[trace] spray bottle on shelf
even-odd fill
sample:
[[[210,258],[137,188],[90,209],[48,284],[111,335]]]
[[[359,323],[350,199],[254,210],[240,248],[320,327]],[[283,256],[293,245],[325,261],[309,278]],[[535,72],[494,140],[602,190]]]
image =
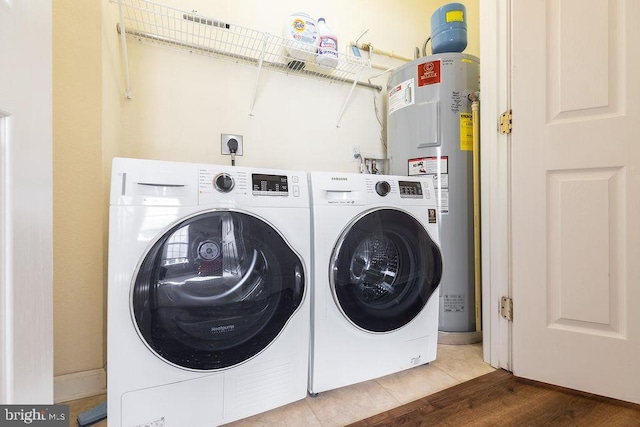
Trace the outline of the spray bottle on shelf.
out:
[[[317,23],[319,38],[319,43],[317,51],[316,59],[316,63],[324,67],[335,68],[338,62],[338,48],[337,37],[327,25],[325,19],[322,17],[318,19]]]

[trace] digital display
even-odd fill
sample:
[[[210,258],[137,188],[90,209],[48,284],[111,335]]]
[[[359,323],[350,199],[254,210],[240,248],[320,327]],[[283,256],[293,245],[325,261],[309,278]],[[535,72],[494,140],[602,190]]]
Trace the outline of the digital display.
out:
[[[403,197],[422,198],[423,192],[421,182],[407,181],[399,181],[399,186],[400,196]]]
[[[261,194],[270,193],[280,195],[288,195],[288,177],[284,175],[253,174],[252,175],[252,192],[255,194]]]

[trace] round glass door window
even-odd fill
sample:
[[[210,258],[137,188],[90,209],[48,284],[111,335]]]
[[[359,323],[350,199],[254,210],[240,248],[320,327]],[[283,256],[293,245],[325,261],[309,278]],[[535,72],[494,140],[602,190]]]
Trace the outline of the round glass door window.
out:
[[[302,302],[304,294],[304,270],[302,261],[276,230],[264,221],[245,213],[225,211],[211,211],[184,220],[171,228],[151,247],[139,267],[132,289],[132,312],[140,335],[150,349],[162,359],[179,367],[196,370],[212,370],[226,368],[250,359],[269,345],[278,335]]]
[[[333,252],[330,279],[334,298],[342,312],[354,325],[366,331],[381,333],[393,331],[406,325],[420,313],[439,284],[442,274],[442,260],[440,250],[420,223],[412,216],[399,210],[383,209],[367,213],[357,219],[343,232]]]

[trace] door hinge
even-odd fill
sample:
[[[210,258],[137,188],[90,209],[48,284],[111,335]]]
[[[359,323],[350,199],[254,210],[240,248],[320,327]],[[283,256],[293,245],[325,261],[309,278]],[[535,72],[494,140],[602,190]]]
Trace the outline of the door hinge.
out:
[[[501,304],[500,313],[502,317],[509,321],[513,321],[513,301],[511,298],[507,297],[502,297],[501,300]]]
[[[501,114],[500,119],[500,123],[499,128],[500,134],[510,134],[512,129],[512,112],[513,111],[509,110]]]

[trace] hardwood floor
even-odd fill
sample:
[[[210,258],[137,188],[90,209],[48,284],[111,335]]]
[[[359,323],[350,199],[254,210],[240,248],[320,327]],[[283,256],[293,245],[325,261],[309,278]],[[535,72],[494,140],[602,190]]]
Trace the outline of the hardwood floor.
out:
[[[640,426],[640,405],[633,404],[515,377],[506,371],[498,370],[493,372],[355,423],[349,425],[353,427],[399,426],[438,426],[442,425],[459,426],[634,426]]]
[[[442,360],[391,376],[324,393],[318,397],[305,399],[231,424],[240,427],[322,426],[335,427],[349,425],[353,427],[466,426],[612,426],[640,426],[640,405],[615,400],[515,377],[506,371],[498,370],[485,374],[480,370],[481,356],[476,346],[450,346],[441,348]],[[101,403],[107,395],[101,395],[70,402],[71,425],[76,425],[77,415]],[[455,385],[445,382],[441,378],[454,374],[462,379]],[[391,393],[396,393],[396,397],[406,404],[391,404],[388,400]],[[107,427],[107,419],[95,423],[91,427]],[[439,388],[434,392],[423,388],[425,383]],[[338,416],[343,411],[351,416]],[[405,393],[397,394],[397,386]]]
[[[70,407],[70,419],[69,426],[78,426],[77,419],[79,414],[94,408],[96,406],[103,402],[107,398],[106,394],[105,394],[95,396],[76,400],[68,402],[64,402],[64,404],[68,404]],[[103,419],[90,425],[92,427],[107,427],[107,419]]]

